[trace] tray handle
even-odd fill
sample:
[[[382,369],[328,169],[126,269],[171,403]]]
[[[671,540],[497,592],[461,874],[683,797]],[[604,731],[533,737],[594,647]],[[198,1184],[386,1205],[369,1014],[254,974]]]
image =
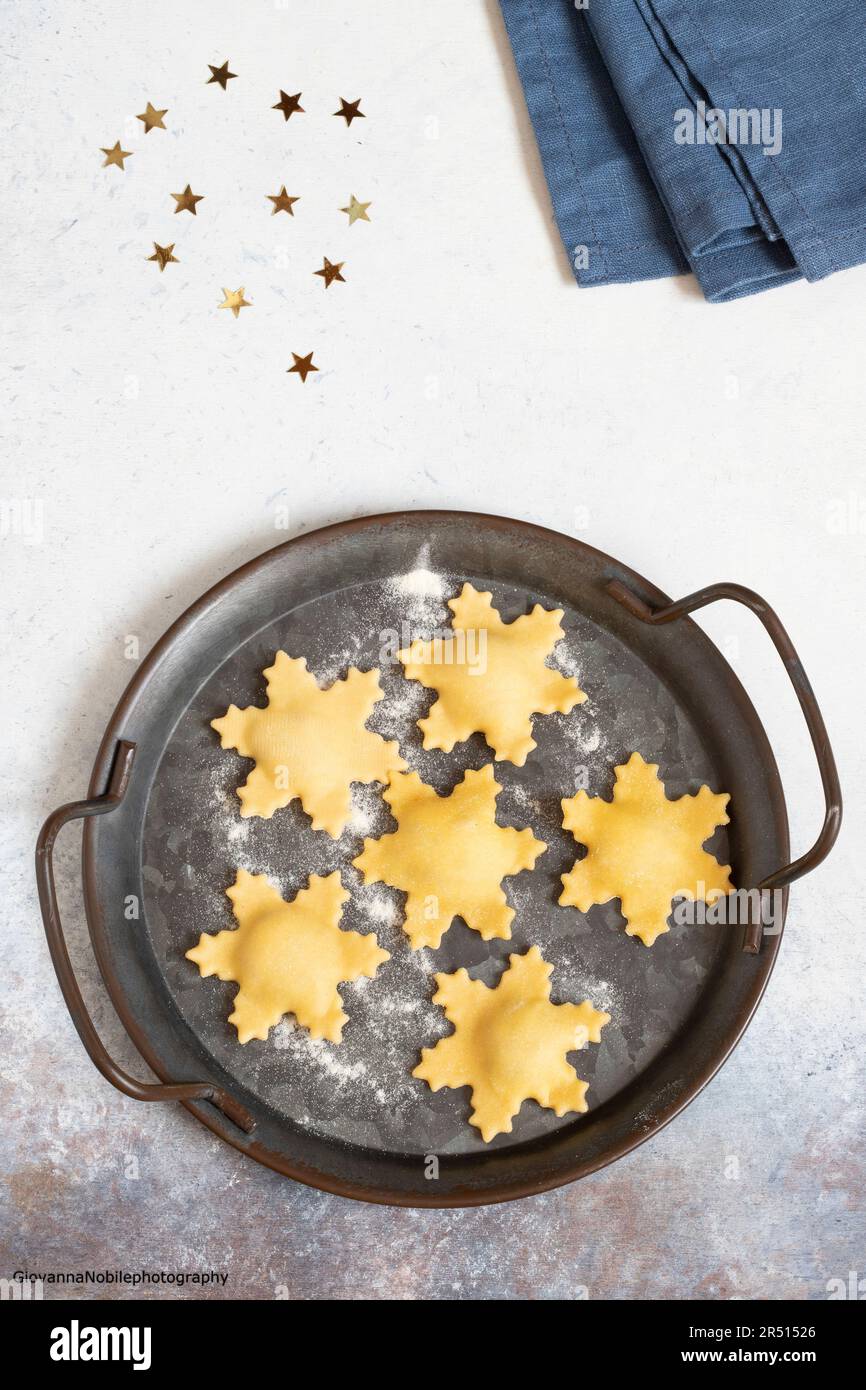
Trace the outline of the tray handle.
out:
[[[756,592],[737,584],[724,582],[706,587],[678,601],[659,608],[652,608],[617,578],[606,584],[606,591],[635,617],[654,626],[663,625],[719,600],[728,599],[742,604],[754,613],[762,622],[785,666],[803,712],[819,767],[825,802],[824,822],[816,841],[808,851],[797,859],[781,867],[757,885],[758,890],[782,889],[814,869],[828,856],[838,836],[842,814],[842,798],[837,769],[822,714],[803,666],[787,632],[774,610]],[[743,949],[752,954],[758,954],[763,930],[759,912],[757,921],[751,921],[746,930]]]
[[[63,996],[75,1027],[93,1063],[105,1078],[128,1097],[143,1101],[209,1101],[246,1134],[255,1128],[255,1122],[245,1108],[223,1089],[210,1083],[144,1083],[129,1075],[115,1063],[105,1048],[88,1013],[74,973],[62,930],[54,881],[53,852],[58,832],[72,820],[109,813],[121,803],[126,792],[135,753],[135,743],[119,741],[106,792],[102,796],[62,805],[47,818],[38,838],[36,852],[36,875],[41,911],[50,953]]]

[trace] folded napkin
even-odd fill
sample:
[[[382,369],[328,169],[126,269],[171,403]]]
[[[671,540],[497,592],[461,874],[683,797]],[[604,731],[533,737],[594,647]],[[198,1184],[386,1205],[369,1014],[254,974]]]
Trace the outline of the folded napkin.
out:
[[[710,0],[500,0],[548,181],[557,222],[579,284],[628,282],[693,271],[710,302],[723,302],[802,278],[813,281],[866,260],[866,3],[858,0]]]

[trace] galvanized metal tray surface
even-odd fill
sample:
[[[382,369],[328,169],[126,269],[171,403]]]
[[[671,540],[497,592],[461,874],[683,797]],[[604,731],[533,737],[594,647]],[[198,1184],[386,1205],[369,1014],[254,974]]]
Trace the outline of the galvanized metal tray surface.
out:
[[[616,902],[582,913],[557,905],[561,875],[580,853],[561,825],[560,799],[580,786],[609,797],[616,766],[635,750],[659,765],[669,796],[693,792],[703,783],[731,794],[731,823],[708,843],[742,887],[760,883],[789,860],[786,815],[776,764],[759,718],[723,656],[688,617],[657,627],[628,610],[616,586],[655,611],[670,600],[624,566],[572,539],[516,521],[461,513],[419,512],[364,518],[303,536],[263,555],[216,586],[174,625],[140,669],[108,725],[89,793],[98,800],[133,744],[135,757],[109,813],[90,817],[84,839],[85,897],[93,944],[110,995],[141,1054],[162,1080],[217,1100],[179,1097],[210,1128],[248,1155],[297,1179],[347,1196],[419,1206],[474,1204],[545,1190],[607,1164],[659,1130],[705,1085],[735,1044],[760,998],[778,951],[782,922],[755,954],[743,950],[743,931],[707,925],[675,927],[650,949],[625,934]],[[313,830],[298,802],[264,820],[241,820],[235,791],[252,764],[221,748],[209,722],[230,704],[265,704],[263,671],[279,648],[302,657],[323,684],[343,675],[349,665],[381,668],[385,695],[369,725],[399,743],[410,765],[443,793],[493,754],[479,734],[450,753],[423,751],[416,721],[435,699],[392,659],[398,645],[448,625],[446,602],[466,580],[492,592],[497,608],[510,620],[536,603],[563,608],[565,635],[550,663],[577,676],[589,699],[574,712],[535,719],[536,747],[523,768],[496,762],[499,823],[528,827],[550,847],[533,870],[505,881],[515,915],[512,940],[486,942],[456,920],[437,951],[412,952],[401,928],[403,895],[381,885],[365,886],[351,864],[365,837],[394,828],[379,787],[354,787],[354,818],[339,842]],[[600,1044],[569,1056],[589,1085],[589,1114],[560,1118],[527,1100],[510,1133],[485,1144],[468,1122],[468,1090],[433,1092],[410,1076],[420,1050],[451,1030],[432,1000],[434,972],[462,967],[493,985],[511,954],[533,944],[553,963],[553,1000],[590,999],[613,1016]],[[343,925],[376,934],[391,956],[375,977],[340,988],[349,1020],[340,1046],[314,1040],[287,1019],[268,1038],[241,1046],[227,1020],[236,986],[200,976],[184,955],[201,933],[233,925],[225,890],[239,867],[269,874],[288,898],[313,874],[339,870],[352,894]],[[137,919],[123,910],[130,901],[141,905]]]

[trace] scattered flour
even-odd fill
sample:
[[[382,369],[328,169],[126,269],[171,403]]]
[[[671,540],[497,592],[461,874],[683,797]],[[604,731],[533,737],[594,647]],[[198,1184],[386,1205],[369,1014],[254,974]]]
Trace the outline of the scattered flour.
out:
[[[368,893],[362,904],[368,917],[379,927],[395,927],[401,923],[402,913],[391,891],[376,884]]]
[[[315,1062],[338,1086],[359,1080],[367,1074],[366,1064],[362,1061],[348,1062],[341,1059],[335,1045],[321,1039],[315,1040],[291,1018],[286,1017],[271,1032],[272,1045],[279,1051],[292,1051],[305,1062]]]
[[[446,592],[447,586],[444,576],[436,573],[426,568],[420,568],[398,577],[392,581],[394,587],[401,595],[442,599]]]
[[[580,685],[581,673],[581,663],[569,639],[569,634],[558,641],[547,663],[559,670],[562,674],[576,678]]]
[[[451,616],[445,602],[446,598],[458,592],[459,586],[450,576],[429,569],[429,551],[425,546],[416,558],[416,568],[403,574],[392,576],[384,585],[386,597],[396,619],[400,645],[406,645],[417,637],[428,637],[432,631],[446,627]]]
[[[353,785],[351,818],[340,842],[313,832],[297,800],[270,822],[240,818],[236,789],[250,768],[232,753],[220,753],[215,739],[215,762],[209,775],[216,822],[212,826],[214,853],[227,846],[228,869],[245,868],[254,873],[266,873],[289,901],[311,874],[340,870],[353,899],[345,925],[372,931],[392,956],[375,980],[361,978],[340,990],[350,1021],[341,1046],[314,1039],[289,1016],[271,1031],[269,1046],[285,1056],[291,1068],[317,1078],[310,1099],[338,1091],[348,1107],[364,1095],[388,1112],[402,1105],[410,1116],[419,1094],[409,1066],[420,1045],[427,1045],[449,1030],[440,1009],[432,1004],[433,974],[443,966],[430,949],[411,950],[403,933],[403,895],[385,885],[363,885],[350,865],[359,839],[379,836],[390,826],[381,787]],[[344,678],[349,667],[379,665],[385,697],[376,704],[370,725],[385,737],[398,740],[404,757],[427,776],[416,723],[435,696],[417,682],[405,680],[395,652],[411,640],[449,631],[451,614],[445,601],[460,590],[461,580],[433,570],[425,547],[409,571],[386,580],[358,615],[358,631],[349,642],[310,667],[322,688]],[[507,822],[521,825],[544,818],[543,790],[506,777]],[[579,709],[572,718],[557,721],[579,759],[601,748],[601,732]],[[616,1015],[615,990],[606,980],[592,984],[584,978],[577,987],[594,1005]],[[560,643],[549,663],[576,675],[578,664],[567,638]],[[510,889],[516,902],[524,889],[529,909],[533,884],[514,879]],[[363,1026],[374,1028],[375,1041],[364,1037]],[[370,654],[371,633],[380,650]]]
[[[620,1006],[619,993],[609,981],[601,980],[594,980],[588,988],[588,997],[595,1008],[610,1013],[615,1019],[618,1015]]]
[[[230,843],[234,843],[246,841],[249,837],[252,829],[250,819],[244,820],[238,818],[229,826],[226,832],[226,837]]]
[[[372,833],[381,817],[379,808],[360,799],[357,787],[353,787],[352,798],[352,810],[347,827],[348,831],[354,836],[365,837]]]
[[[512,784],[508,790],[508,796],[511,812],[518,810],[530,817],[542,815],[543,809],[539,797],[529,788],[520,784]]]
[[[591,724],[578,719],[570,720],[566,727],[566,734],[570,742],[574,744],[576,749],[586,754],[599,751],[602,747],[602,733],[598,724]]]
[[[398,737],[403,744],[413,724],[423,713],[431,694],[416,682],[403,680],[393,694],[377,708],[377,727],[391,737]]]

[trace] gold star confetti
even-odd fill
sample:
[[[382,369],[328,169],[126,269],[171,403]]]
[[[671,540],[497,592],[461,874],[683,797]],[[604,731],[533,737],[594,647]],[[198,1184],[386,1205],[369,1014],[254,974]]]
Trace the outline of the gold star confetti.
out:
[[[125,158],[131,157],[133,152],[123,151],[118,140],[112,148],[101,147],[102,152],[106,157],[102,167],[107,167],[113,165],[123,170]]]
[[[167,114],[168,108],[160,110],[155,108],[148,100],[145,111],[136,118],[143,122],[145,135],[153,129],[166,129],[162,118]]]
[[[178,259],[173,254],[175,243],[163,247],[154,242],[154,254],[146,258],[148,261],[158,263],[161,274],[168,263],[179,263]]]
[[[345,282],[344,278],[341,273],[344,263],[331,263],[326,256],[323,259],[323,268],[314,272],[314,274],[324,279],[325,287],[327,288],[336,281]]]
[[[206,86],[214,83],[219,84],[224,91],[227,89],[227,82],[235,78],[237,75],[229,71],[228,59],[222,65],[218,67],[210,64],[208,66],[212,75],[208,80]]]
[[[250,302],[244,298],[244,287],[241,287],[237,290],[231,291],[224,287],[222,291],[224,295],[224,302],[217,307],[222,308],[227,308],[231,310],[237,320],[242,307],[250,307]]]
[[[266,195],[269,200],[274,204],[272,215],[282,211],[287,213],[293,217],[293,204],[299,200],[299,196],[292,196],[287,194],[286,187],[284,184],[277,195]]]
[[[197,210],[196,206],[197,202],[203,200],[204,195],[195,195],[188,183],[185,189],[182,193],[172,193],[171,195],[176,201],[177,205],[175,209],[175,214],[185,211],[191,212],[193,216],[197,215]]]
[[[365,118],[365,114],[360,109],[360,98],[353,102],[347,102],[344,98],[340,98],[341,108],[332,115],[336,116],[342,116],[345,120],[348,127],[355,118]]]
[[[352,194],[348,206],[341,208],[340,211],[347,214],[349,218],[349,226],[353,225],[356,221],[363,220],[369,222],[371,221],[367,213],[367,209],[371,206],[371,202],[361,202]]]
[[[312,363],[313,351],[302,357],[292,351],[294,362],[292,367],[286,370],[289,374],[296,373],[300,375],[302,382],[305,382],[308,374],[320,370]]]
[[[282,111],[285,120],[288,121],[293,114],[297,112],[303,113],[304,109],[300,104],[301,92],[290,96],[280,89],[280,100],[271,108]]]

